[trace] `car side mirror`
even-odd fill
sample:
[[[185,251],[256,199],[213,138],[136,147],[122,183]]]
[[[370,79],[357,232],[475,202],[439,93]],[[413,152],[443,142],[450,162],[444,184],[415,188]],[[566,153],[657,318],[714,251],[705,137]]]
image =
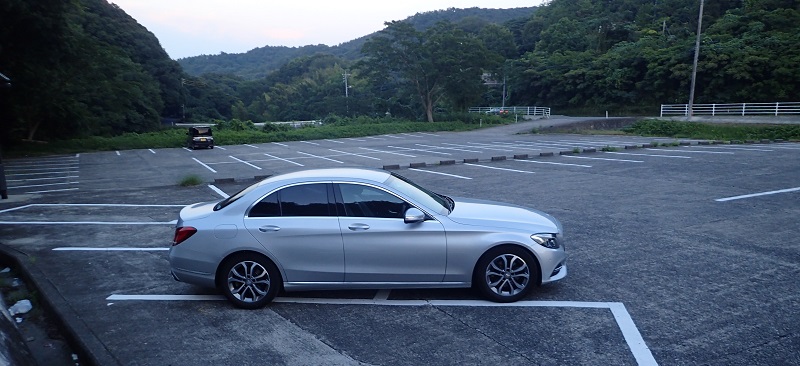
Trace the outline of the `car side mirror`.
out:
[[[421,210],[412,207],[405,211],[404,221],[406,224],[417,223],[425,221],[426,216]]]

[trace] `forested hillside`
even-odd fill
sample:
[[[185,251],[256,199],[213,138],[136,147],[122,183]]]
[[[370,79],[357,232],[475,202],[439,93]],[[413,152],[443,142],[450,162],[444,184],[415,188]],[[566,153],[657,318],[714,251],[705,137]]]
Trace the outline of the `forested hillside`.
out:
[[[171,60],[153,35],[118,7],[103,0],[80,0],[72,1],[50,0],[4,0],[0,5],[0,71],[12,79],[10,88],[0,89],[0,117],[3,123],[1,138],[3,143],[21,139],[44,140],[77,136],[113,135],[125,132],[143,132],[159,128],[161,117],[178,117],[181,109],[181,79],[183,74],[177,62]]]
[[[335,46],[317,45],[311,45],[300,47],[268,46],[256,48],[245,53],[235,54],[201,55],[177,60],[188,74],[196,76],[208,73],[221,74],[233,74],[248,79],[256,79],[265,77],[269,73],[278,69],[292,59],[309,56],[319,53],[324,53],[333,55],[349,61],[355,60],[362,57],[361,48],[366,40],[374,36],[374,33]],[[424,30],[441,21],[456,22],[461,22],[466,26],[476,29],[490,23],[502,24],[513,19],[524,19],[528,17],[535,11],[536,7],[509,9],[485,9],[479,8],[457,9],[453,8],[449,9],[419,13],[404,20],[420,30]]]
[[[349,58],[327,55],[326,62],[305,68],[281,68],[268,76],[225,86],[238,111],[235,116],[255,121],[321,118],[329,114],[379,116],[387,113],[412,119],[433,120],[434,116],[465,111],[471,105],[548,105],[558,111],[637,113],[655,114],[662,103],[686,103],[688,99],[699,5],[696,0],[674,0],[651,2],[627,0],[554,0],[531,15],[495,24],[477,16],[460,17],[458,21],[413,26],[411,21],[387,23],[386,29],[365,39],[357,63]],[[760,1],[718,0],[705,5],[695,103],[797,101],[800,95],[800,2],[792,0],[766,0]],[[349,91],[345,96],[343,77],[347,70]],[[231,111],[217,113],[223,116],[234,116]],[[204,106],[199,99],[189,103]],[[503,103],[503,84],[507,92]],[[204,88],[215,89],[212,82]]]
[[[28,139],[42,140],[156,130],[162,118],[184,118],[191,122],[211,123],[215,119],[236,119],[255,122],[318,119],[340,116],[392,116],[416,120],[458,119],[470,106],[535,105],[552,107],[555,113],[566,111],[656,114],[659,104],[688,102],[699,2],[695,0],[551,0],[545,6],[501,13],[479,9],[453,9],[420,14],[405,21],[388,22],[384,30],[338,46],[263,47],[242,55],[201,56],[180,61],[185,64],[208,59],[202,75],[187,76],[176,61],[170,60],[155,37],[120,9],[104,0],[7,0],[0,3],[0,72],[12,78],[12,88],[0,88],[0,111],[3,123],[1,141]],[[800,0],[717,0],[705,3],[695,103],[800,101]]]
[[[694,0],[676,0],[649,2],[626,0],[600,1],[577,1],[555,0],[534,15],[525,25],[523,41],[517,46],[526,54],[510,63],[513,86],[512,102],[523,104],[536,103],[556,107],[603,107],[644,106],[655,110],[660,103],[684,103],[688,101],[699,3]],[[719,0],[706,2],[698,72],[696,103],[796,101],[800,97],[800,2],[792,0]]]

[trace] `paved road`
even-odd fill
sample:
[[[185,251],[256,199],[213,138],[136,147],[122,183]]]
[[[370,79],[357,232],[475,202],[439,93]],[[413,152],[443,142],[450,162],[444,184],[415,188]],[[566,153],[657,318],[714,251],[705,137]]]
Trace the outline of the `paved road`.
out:
[[[165,149],[86,154],[66,158],[79,176],[75,184],[45,192],[16,194],[16,201],[0,203],[1,242],[19,253],[59,305],[64,317],[88,347],[92,357],[104,364],[146,365],[249,364],[417,365],[480,364],[722,364],[727,365],[800,364],[799,295],[795,288],[800,276],[800,241],[795,218],[800,214],[800,144],[691,145],[561,155],[557,152],[638,145],[670,139],[568,135],[518,135],[490,130],[465,133],[403,134],[366,138],[265,144],[199,151]],[[468,290],[310,292],[284,295],[266,309],[254,311],[235,310],[215,292],[176,282],[169,277],[166,254],[179,207],[236,192],[258,176],[304,168],[347,165],[379,167],[400,164],[399,173],[445,194],[511,202],[539,208],[559,218],[565,225],[570,275],[563,281],[540,288],[515,306],[495,306]],[[188,188],[177,187],[174,182],[188,174],[201,175],[209,184]],[[50,158],[27,162],[34,168],[53,163]],[[453,159],[457,164],[431,164]],[[232,177],[234,182],[213,180]]]

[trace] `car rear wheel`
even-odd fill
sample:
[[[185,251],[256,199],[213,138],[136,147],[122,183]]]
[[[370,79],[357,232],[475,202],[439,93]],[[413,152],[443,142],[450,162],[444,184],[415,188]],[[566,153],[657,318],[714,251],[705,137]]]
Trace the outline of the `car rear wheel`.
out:
[[[218,286],[225,296],[237,307],[247,309],[257,309],[263,307],[273,300],[277,293],[281,282],[280,274],[274,264],[265,257],[258,255],[239,255],[232,257],[223,264],[218,281]]]
[[[513,302],[524,298],[539,281],[539,271],[537,263],[531,254],[522,248],[511,246],[502,246],[490,250],[483,255],[476,266],[473,282],[475,286],[487,299],[497,302]]]

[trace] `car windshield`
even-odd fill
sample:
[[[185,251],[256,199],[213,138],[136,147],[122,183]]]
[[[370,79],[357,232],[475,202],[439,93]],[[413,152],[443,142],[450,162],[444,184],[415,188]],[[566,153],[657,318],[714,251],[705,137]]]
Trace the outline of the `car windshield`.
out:
[[[234,202],[259,186],[260,182],[257,182],[243,189],[235,194],[228,197],[224,199],[215,205],[214,210],[215,212],[221,209]]]
[[[408,197],[430,209],[435,211],[440,214],[445,215],[451,212],[454,204],[453,201],[445,196],[434,193],[399,175],[393,173],[384,183],[389,186]]]
[[[196,127],[195,129],[194,127],[193,135],[196,136],[210,136],[212,135],[211,128],[207,127]]]

